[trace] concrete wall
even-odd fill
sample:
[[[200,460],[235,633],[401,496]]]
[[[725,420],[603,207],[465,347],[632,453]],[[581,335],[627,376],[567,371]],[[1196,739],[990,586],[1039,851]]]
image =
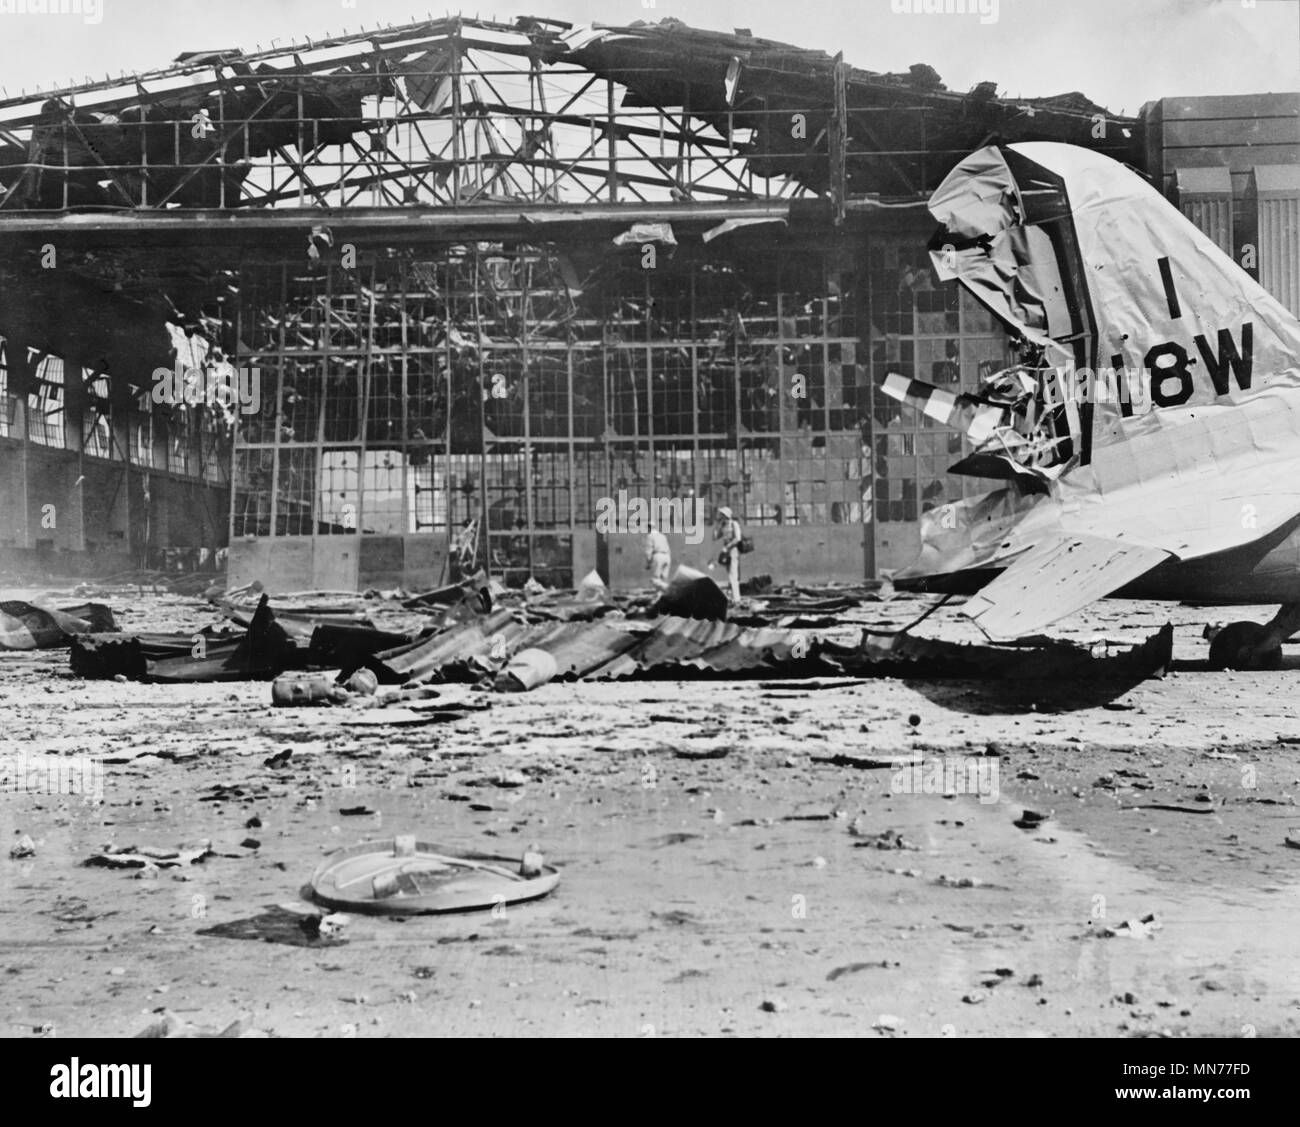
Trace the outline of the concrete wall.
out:
[[[309,536],[300,537],[248,538],[233,540],[228,554],[227,587],[240,587],[258,580],[270,594],[317,589],[356,589],[358,551],[355,537],[339,537],[336,543],[328,543],[321,548],[321,567],[316,566],[316,539]]]
[[[575,585],[592,570],[596,571],[604,581],[608,583],[608,566],[605,558],[607,553],[601,549],[606,546],[594,531],[584,530],[575,530],[572,539],[572,551],[573,561],[572,574]]]
[[[919,554],[921,544],[919,523],[907,522],[891,522],[876,526],[876,568],[878,574],[895,571],[915,562]]]
[[[22,548],[27,546],[26,515],[27,498],[23,489],[23,446],[16,442],[0,441],[0,549]]]
[[[447,546],[444,535],[363,536],[360,541],[359,580],[360,589],[402,587],[410,589],[428,589],[451,579],[445,570]]]
[[[446,544],[441,536],[410,535],[406,536],[343,536],[255,538],[237,539],[230,546],[227,582],[232,587],[260,581],[270,593],[318,589],[363,589],[402,586],[416,591],[451,581],[445,568]],[[741,580],[767,574],[777,583],[858,583],[869,577],[867,565],[871,527],[862,525],[754,527],[746,531],[755,540],[755,551],[742,558]],[[625,590],[649,587],[641,535],[598,536],[594,531],[574,531],[572,582],[594,569],[610,587]],[[674,566],[683,563],[706,572],[722,548],[709,527],[701,544],[689,545],[683,535],[669,535]],[[917,538],[911,526],[888,526],[913,532],[900,567],[915,555]],[[720,579],[726,574],[716,565],[712,574]]]
[[[425,589],[450,581],[444,571],[446,544],[443,536],[426,535],[399,536],[309,536],[237,539],[231,543],[228,560],[227,582],[232,588],[259,580],[270,594],[307,590],[360,590],[401,586],[410,589]]]
[[[138,466],[125,475],[123,463],[0,438],[0,567],[23,574],[71,577],[101,577],[140,566],[145,540],[144,479]],[[230,495],[225,488],[150,470],[149,545],[219,548],[225,545]]]

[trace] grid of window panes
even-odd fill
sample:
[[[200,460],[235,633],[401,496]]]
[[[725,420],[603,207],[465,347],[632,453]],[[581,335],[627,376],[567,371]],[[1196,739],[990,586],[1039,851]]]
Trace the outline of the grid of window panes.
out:
[[[1006,336],[991,315],[955,283],[940,283],[922,241],[912,238],[874,238],[869,249],[872,308],[872,367],[877,384],[891,372],[958,392],[975,390],[982,379],[1013,362]],[[950,474],[947,469],[969,452],[969,443],[960,431],[930,418],[913,407],[879,394],[875,395],[869,455],[875,471],[874,505],[877,522],[911,522],[944,503],[987,490],[989,484],[968,476]]]
[[[26,364],[31,376],[25,398],[25,439],[35,444],[57,449],[75,448],[86,457],[120,462],[129,458],[131,464],[222,484],[230,479],[230,432],[216,411],[180,405],[157,409],[148,390],[114,407],[110,375],[66,363],[62,358],[28,347]],[[10,369],[17,346],[0,336],[0,437],[18,438],[24,428],[17,425],[22,396],[11,391]],[[64,407],[68,397],[78,403],[69,417]],[[114,431],[114,418],[127,420]],[[69,386],[79,393],[69,397]]]
[[[62,449],[66,444],[64,425],[64,367],[62,359],[47,355],[40,360],[36,366],[34,384],[27,396],[27,435],[30,441],[39,445]]]
[[[728,504],[750,525],[860,523],[870,519],[870,481],[863,473],[863,435],[870,430],[870,378],[860,334],[865,296],[849,255],[791,245],[766,253],[754,247],[730,260],[712,248],[696,258],[661,247],[651,269],[637,247],[619,256],[590,249],[476,244],[413,257],[379,252],[350,272],[330,266],[312,273],[280,263],[248,268],[241,291],[241,332],[263,381],[262,408],[255,416],[241,416],[232,529],[233,535],[430,534],[452,538],[480,520],[481,549],[507,581],[568,581],[574,530],[593,528],[601,497],[698,498],[713,506]]]
[[[87,455],[106,459],[121,458],[121,453],[113,439],[111,424],[111,407],[109,381],[106,376],[100,375],[86,383],[86,399],[82,413],[82,434],[83,452]]]

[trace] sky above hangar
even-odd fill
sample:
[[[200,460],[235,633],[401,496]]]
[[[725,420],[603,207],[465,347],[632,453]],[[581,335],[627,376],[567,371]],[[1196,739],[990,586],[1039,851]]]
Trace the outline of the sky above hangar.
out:
[[[488,7],[461,7],[464,15],[507,21],[520,14],[613,25],[674,17],[696,27],[727,32],[742,26],[757,35],[831,53],[842,49],[849,64],[868,70],[899,71],[918,61],[933,65],[951,89],[964,92],[980,81],[993,80],[1004,96],[1045,96],[1078,89],[1113,112],[1135,114],[1143,102],[1165,96],[1300,91],[1300,0],[1052,0],[969,0],[992,16],[895,12],[906,0],[516,0],[487,0]],[[18,0],[0,0],[0,83],[11,96],[26,90],[164,66],[180,52],[230,47],[254,50],[344,31],[426,17],[427,10],[411,10],[420,0],[99,0],[101,19],[92,25],[83,15],[10,13]]]

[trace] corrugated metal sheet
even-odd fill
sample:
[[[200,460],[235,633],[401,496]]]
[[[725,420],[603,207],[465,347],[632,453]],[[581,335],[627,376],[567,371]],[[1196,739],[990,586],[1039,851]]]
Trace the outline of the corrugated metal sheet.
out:
[[[79,635],[73,639],[70,657],[72,673],[88,679],[109,679],[121,674],[130,679],[141,679],[148,673],[149,664],[168,658],[188,658],[194,645],[194,632],[186,633],[124,633]],[[230,653],[235,649],[237,641],[215,639],[209,643],[218,653],[224,646]]]
[[[740,631],[736,636],[708,649],[697,658],[685,663],[717,672],[737,672],[763,667],[769,670],[794,660],[808,660],[814,646],[820,648],[820,643],[808,642],[808,650],[798,659],[793,656],[796,639],[803,635],[786,629],[768,628],[747,628]]]
[[[1180,208],[1186,216],[1222,250],[1231,257],[1233,253],[1233,205],[1231,172],[1225,165],[1212,167],[1180,168],[1175,174],[1175,184]]]
[[[458,624],[410,645],[376,655],[375,663],[390,680],[419,682],[433,678],[447,663],[464,660],[492,650],[492,635],[514,623],[514,613],[506,608],[494,612],[481,620]]]
[[[592,679],[616,679],[632,676],[639,670],[662,664],[678,663],[698,656],[706,650],[732,640],[740,633],[741,628],[725,622],[674,617],[667,617],[661,620],[653,632],[613,660],[592,670],[588,677]]]
[[[529,633],[520,646],[516,658],[497,679],[497,688],[512,691],[531,689],[550,680],[569,680],[581,678],[607,664],[618,655],[635,645],[640,635],[628,626],[601,623],[570,622],[555,624],[547,624]],[[550,658],[544,667],[540,667],[532,658],[539,650]]]
[[[828,670],[819,655],[826,645],[801,631],[764,627],[740,627],[731,623],[665,616],[656,626],[654,631],[608,662],[590,669],[586,679],[622,679],[645,671],[687,667],[719,674],[760,670],[769,675],[781,669],[807,677]]]
[[[1258,166],[1252,171],[1253,192],[1258,210],[1259,282],[1294,315],[1300,316],[1300,165]]]
[[[1233,204],[1231,196],[1218,198],[1204,196],[1181,200],[1182,212],[1227,255],[1233,255]]]
[[[1132,650],[1097,654],[1087,647],[1065,642],[1007,646],[957,644],[903,635],[864,634],[857,644],[837,644],[801,630],[669,617],[652,622],[622,619],[592,622],[521,624],[505,608],[476,622],[461,623],[366,662],[390,680],[403,679],[395,667],[401,666],[408,681],[479,681],[497,668],[497,691],[526,691],[552,680],[606,680],[639,677],[679,679],[764,677],[805,678],[831,673],[873,677],[955,677],[1008,682],[1049,681],[1068,686],[1080,681],[1125,680],[1135,683],[1168,664],[1172,633],[1168,628]],[[263,607],[243,637],[211,637],[205,659],[192,656],[193,634],[80,635],[73,639],[72,668],[83,676],[108,677],[118,674],[154,681],[219,681],[261,679],[287,669],[307,668],[306,654],[279,631],[270,609]],[[403,718],[419,719],[419,714],[403,710]]]

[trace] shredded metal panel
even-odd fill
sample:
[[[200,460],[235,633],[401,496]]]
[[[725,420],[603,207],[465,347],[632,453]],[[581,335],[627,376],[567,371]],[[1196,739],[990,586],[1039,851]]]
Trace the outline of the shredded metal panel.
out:
[[[1133,581],[1170,556],[1163,550],[1082,535],[1046,539],[1017,561],[967,602],[964,611],[990,638],[1013,638],[1033,633]]]

